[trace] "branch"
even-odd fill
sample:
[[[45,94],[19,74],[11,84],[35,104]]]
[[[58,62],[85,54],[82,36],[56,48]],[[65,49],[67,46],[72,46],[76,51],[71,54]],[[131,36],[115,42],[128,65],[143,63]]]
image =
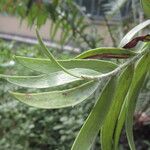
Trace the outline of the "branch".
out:
[[[134,63],[145,54],[149,52],[147,51],[150,51],[149,45],[147,44],[141,52],[126,62],[118,67],[112,71],[111,72],[100,75],[94,76],[82,76],[82,78],[90,80],[96,80],[100,81],[100,80],[114,76],[119,73],[119,72],[125,68],[129,65],[133,63]]]

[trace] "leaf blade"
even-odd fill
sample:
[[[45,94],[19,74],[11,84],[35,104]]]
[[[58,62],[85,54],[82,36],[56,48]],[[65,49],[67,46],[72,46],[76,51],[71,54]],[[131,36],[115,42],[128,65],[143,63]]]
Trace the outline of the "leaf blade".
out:
[[[76,59],[72,59],[70,60],[58,60],[58,62],[62,64],[65,68],[69,69],[78,68],[83,68],[92,69],[99,72],[105,73],[111,71],[117,67],[118,66],[114,63],[108,61],[100,60],[88,60]],[[29,68],[29,69],[44,73],[50,73],[58,71],[61,71],[61,69],[59,68],[53,63],[49,60],[47,59],[31,58],[18,56],[15,56],[15,58],[18,62],[24,66]]]
[[[68,74],[77,78],[81,78],[81,77],[71,73],[72,72],[70,72],[59,63],[52,54],[47,48],[44,44],[41,38],[37,29],[36,30],[36,34],[40,45],[43,51],[49,58],[52,62],[52,63],[56,64],[56,66],[60,68],[62,70]]]
[[[60,72],[55,72],[50,74],[46,74],[37,76],[6,76],[7,81],[14,84],[22,87],[31,88],[41,89],[44,88],[49,88],[62,86],[74,83],[75,82],[81,81],[81,79],[73,77],[62,71],[58,71]],[[70,72],[72,72],[81,76],[84,75],[89,75],[87,76],[94,75],[98,75],[99,73],[93,70],[89,69],[75,68],[76,69],[71,69]]]
[[[127,105],[132,105],[128,103],[131,101],[135,101],[136,97],[134,100],[134,98],[132,99],[128,97],[128,94],[127,96],[122,107],[120,114],[118,118],[118,122],[117,123],[114,138],[115,136],[114,141],[114,149],[117,150],[118,148],[119,136],[120,138],[121,131],[125,122],[127,115],[126,116],[127,110]],[[132,128],[131,130],[132,123],[131,125],[130,123],[130,131],[126,131],[131,133],[131,135],[128,135],[128,139],[130,139],[133,141],[129,141],[130,145],[132,149],[135,149],[133,138]],[[134,75],[134,80],[136,80],[138,79],[138,76],[141,77],[138,75],[136,75],[136,79],[135,78],[135,73]],[[143,66],[142,64],[140,68],[141,68],[142,70]],[[131,118],[128,118],[132,120],[132,116]],[[137,68],[135,71],[137,72]],[[133,80],[132,83],[130,84],[133,84]],[[132,86],[133,88],[133,85]],[[130,94],[131,96],[131,93]],[[133,112],[133,109],[132,110]]]
[[[47,92],[37,93],[21,93],[11,92],[11,93],[15,98],[24,103],[31,106],[39,108],[50,109],[54,109],[74,106],[80,103],[85,100],[94,93],[98,86],[98,83],[91,81],[76,87],[68,90],[58,91]]]
[[[111,100],[113,96],[113,92],[115,88],[115,85],[116,79],[113,77],[108,83],[103,90],[100,97],[93,108],[90,114],[86,120],[84,124],[80,130],[78,136],[77,136],[75,141],[71,149],[72,150],[87,150],[91,148],[92,144],[98,133],[106,115],[108,111],[111,101]],[[103,107],[106,106],[106,107],[104,110]],[[82,149],[81,147],[82,144]]]
[[[125,121],[126,109],[126,98],[121,109],[118,119],[116,126],[115,132],[114,135],[114,150],[118,150],[118,146],[119,140],[123,126]]]
[[[149,68],[148,67],[150,64],[150,54],[146,54],[148,55],[143,56],[139,61],[136,67],[134,76],[132,81],[131,86],[129,90],[128,96],[127,111],[125,124],[127,137],[129,145],[131,150],[135,150],[136,149],[135,147],[133,135],[133,117],[136,105],[137,100],[140,90],[142,86],[141,86],[144,81],[145,78]]]
[[[121,48],[105,47],[101,47],[103,48],[98,48],[89,50],[82,53],[75,57],[77,59],[93,58],[97,56],[97,57],[102,58],[128,58],[136,55],[136,53],[132,51],[125,49]]]
[[[136,26],[131,30],[127,33],[121,41],[119,45],[119,47],[123,47],[124,46],[129,42],[130,42],[130,41],[136,33],[137,33],[141,30],[149,25],[150,25],[150,19],[149,19],[145,21]]]
[[[116,123],[121,109],[123,103],[127,93],[132,80],[133,73],[134,69],[133,70],[133,65],[131,65],[127,67],[119,77],[119,78],[117,82],[116,89],[113,100],[110,110],[102,127],[101,132],[101,141],[102,149],[111,150],[113,145],[112,146],[113,140],[113,136],[115,128]],[[125,83],[127,84],[124,84]]]

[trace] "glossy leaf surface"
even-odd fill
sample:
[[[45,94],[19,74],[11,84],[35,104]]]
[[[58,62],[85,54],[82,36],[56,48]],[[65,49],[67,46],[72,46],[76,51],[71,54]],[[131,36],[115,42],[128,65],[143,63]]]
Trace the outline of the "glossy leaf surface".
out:
[[[37,29],[36,28],[36,33],[38,41],[42,49],[42,50],[52,62],[53,63],[59,68],[65,72],[66,73],[72,76],[77,78],[81,78],[81,76],[79,76],[75,74],[74,74],[68,70],[59,63],[48,49],[44,44],[41,38]]]
[[[130,42],[130,41],[136,33],[137,33],[144,28],[150,25],[150,19],[148,20],[147,20],[144,22],[143,22],[136,26],[131,30],[127,33],[121,41],[119,45],[119,47],[123,47],[124,46],[129,42]]]
[[[146,75],[148,72],[149,67],[150,63],[150,54],[144,56],[142,56],[144,57],[140,59],[136,67],[132,83],[131,82],[131,86],[129,90],[128,97],[127,109],[126,120],[126,132],[129,145],[131,150],[135,150],[135,148],[133,136],[133,117],[138,96],[143,83],[145,79]]]
[[[111,150],[113,146],[112,144],[113,142],[113,136],[117,120],[119,116],[120,111],[125,98],[131,83],[133,74],[134,72],[133,66],[131,65],[132,66],[128,66],[120,76],[117,82],[116,89],[113,100],[112,104],[106,119],[102,127],[101,132],[101,141],[102,149],[107,150]]]
[[[48,88],[53,87],[60,86],[68,84],[70,84],[77,81],[82,81],[80,80],[82,79],[71,76],[63,71],[60,71],[49,74],[47,74],[36,76],[14,76],[6,77],[7,80],[12,83],[23,87],[34,88]],[[80,68],[75,68],[77,69],[70,69],[70,72],[72,72],[76,74],[81,76],[84,75],[92,76],[97,75],[100,73],[93,70]]]
[[[134,99],[129,99],[129,95],[127,95],[127,96],[123,104],[120,114],[118,118],[118,122],[117,123],[115,132],[114,137],[115,137],[114,142],[114,149],[117,150],[118,148],[119,139],[121,134],[122,129],[125,122],[126,117],[127,105],[129,105],[128,103],[131,101],[136,101],[134,100],[138,98],[136,97],[137,98],[133,97],[132,98]],[[137,80],[138,83],[139,82],[138,79],[139,81],[138,77],[138,75],[140,79],[140,74],[137,74],[137,67],[136,68],[136,74],[134,74],[134,80],[132,83],[134,86],[133,82],[136,82],[135,81],[136,80]],[[132,131],[131,129],[130,137],[132,140],[133,141],[129,141],[132,142],[132,146],[133,150],[135,148],[133,140],[133,137]],[[138,90],[138,93],[142,85],[142,83],[140,83],[138,88],[135,90]],[[142,65],[144,65],[145,64],[141,64],[141,66],[138,67],[142,72],[142,68],[144,69]],[[136,93],[137,92],[131,94],[131,91],[128,92],[132,95],[133,94],[135,97],[135,95],[138,96],[139,92],[138,94]],[[130,115],[132,114],[127,114],[130,116],[128,116],[131,120],[133,116]],[[130,106],[130,107],[134,107],[132,106],[134,105]],[[132,126],[130,123],[130,127]],[[135,76],[137,78],[135,79]]]
[[[92,58],[90,59],[95,58],[129,58],[136,55],[137,54],[133,52],[122,48],[117,48],[105,47],[103,48],[98,48],[89,50],[84,52],[77,56],[76,55],[76,59],[83,59],[90,58],[88,59]]]
[[[118,150],[119,139],[121,134],[121,132],[125,122],[126,112],[126,103],[127,99],[126,98],[123,104],[118,118],[115,131],[114,136],[114,150]]]
[[[71,150],[89,150],[91,147],[104,121],[107,114],[112,101],[114,92],[115,90],[116,83],[116,79],[114,76],[107,84],[104,88],[100,95],[100,96],[90,113],[84,124],[80,130],[78,136],[77,136],[75,141],[73,145]],[[105,106],[105,110],[104,108]]]
[[[74,59],[70,60],[58,60],[58,62],[62,64],[65,68],[69,69],[76,68],[83,68],[92,69],[99,72],[104,73],[111,71],[117,67],[118,66],[114,63],[108,61],[98,60],[87,60],[75,59],[77,60]],[[61,69],[55,64],[50,61],[51,60],[45,59],[31,58],[25,57],[15,56],[15,59],[21,64],[30,69],[40,72],[48,74],[54,72],[61,71]]]
[[[56,91],[49,92],[35,93],[21,93],[11,92],[12,95],[20,101],[31,106],[38,107],[36,108],[52,109],[68,107],[72,106],[72,107],[80,103],[92,95],[97,88],[98,87],[98,83],[91,81],[90,82],[83,84],[74,88],[68,90]]]

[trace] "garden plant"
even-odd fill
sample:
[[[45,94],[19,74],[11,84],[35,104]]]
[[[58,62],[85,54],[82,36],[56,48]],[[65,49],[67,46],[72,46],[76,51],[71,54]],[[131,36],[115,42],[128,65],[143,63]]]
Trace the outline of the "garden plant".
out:
[[[144,35],[136,36],[137,33],[150,25],[150,18],[135,27],[128,32],[121,41],[118,47],[104,47],[88,50],[76,56],[75,58],[66,60],[57,60],[55,58],[44,44],[39,34],[38,30],[36,30],[37,37],[42,51],[49,59],[31,58],[19,56],[15,56],[16,61],[30,69],[41,73],[40,75],[34,76],[18,76],[0,75],[1,78],[4,78],[11,83],[27,88],[41,89],[41,92],[29,93],[10,92],[10,94],[20,101],[31,106],[44,109],[56,109],[68,107],[73,107],[90,98],[94,93],[98,92],[97,100],[90,113],[79,132],[72,146],[71,150],[87,150],[91,148],[98,134],[100,133],[100,138],[101,148],[104,150],[117,150],[120,136],[124,125],[125,127],[128,143],[131,150],[135,150],[133,131],[133,118],[138,96],[143,85],[150,75],[150,36],[148,32]],[[150,10],[150,2],[146,0],[141,1],[145,13],[149,18]],[[103,88],[99,93],[100,86],[105,83]],[[68,84],[71,88],[67,88]]]

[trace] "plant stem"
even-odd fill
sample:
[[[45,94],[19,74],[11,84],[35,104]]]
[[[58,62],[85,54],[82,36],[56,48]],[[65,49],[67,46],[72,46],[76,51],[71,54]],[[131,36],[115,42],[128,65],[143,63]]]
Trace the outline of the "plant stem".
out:
[[[112,71],[111,72],[100,75],[94,76],[82,76],[82,78],[90,80],[102,80],[102,79],[111,77],[116,75],[117,74],[126,67],[131,64],[134,63],[145,54],[149,51],[148,50],[150,51],[149,49],[149,45],[146,45],[141,52],[126,62],[118,67]]]

